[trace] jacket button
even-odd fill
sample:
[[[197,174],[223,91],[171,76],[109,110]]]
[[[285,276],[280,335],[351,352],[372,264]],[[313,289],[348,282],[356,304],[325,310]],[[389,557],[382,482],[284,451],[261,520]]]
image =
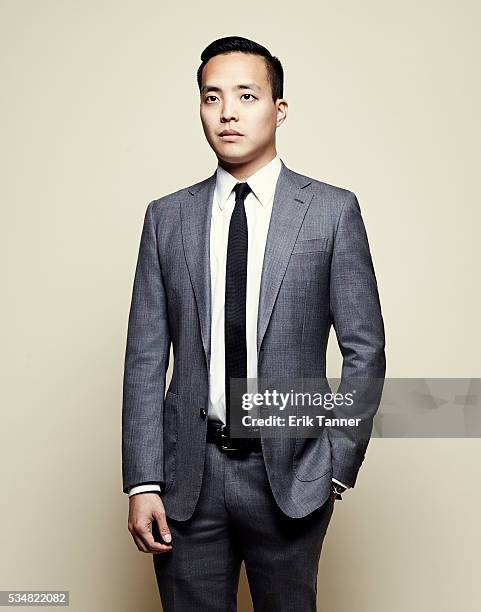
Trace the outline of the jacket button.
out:
[[[206,409],[202,407],[200,410],[200,416],[204,419],[206,418],[207,414],[207,413]]]

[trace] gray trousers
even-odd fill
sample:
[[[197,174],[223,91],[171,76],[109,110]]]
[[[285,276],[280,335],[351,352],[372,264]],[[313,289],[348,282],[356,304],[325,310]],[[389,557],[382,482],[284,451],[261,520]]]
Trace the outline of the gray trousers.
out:
[[[235,612],[241,563],[244,562],[255,612],[316,612],[317,579],[318,566],[322,545],[335,503],[332,494],[324,505],[305,517],[295,519],[283,514],[277,505],[270,489],[262,453],[253,451],[241,458],[222,453],[214,443],[207,443],[202,487],[197,505],[191,518],[185,522],[167,518],[172,537],[172,551],[153,555],[154,567],[164,612]],[[159,539],[158,530],[154,521],[153,532],[155,539]]]

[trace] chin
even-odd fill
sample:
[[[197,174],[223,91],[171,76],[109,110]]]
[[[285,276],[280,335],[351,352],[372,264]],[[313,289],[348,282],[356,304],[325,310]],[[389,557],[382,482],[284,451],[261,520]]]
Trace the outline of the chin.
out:
[[[217,156],[224,161],[231,163],[240,163],[248,161],[249,157],[248,153],[241,151],[227,151],[224,149],[215,152]]]

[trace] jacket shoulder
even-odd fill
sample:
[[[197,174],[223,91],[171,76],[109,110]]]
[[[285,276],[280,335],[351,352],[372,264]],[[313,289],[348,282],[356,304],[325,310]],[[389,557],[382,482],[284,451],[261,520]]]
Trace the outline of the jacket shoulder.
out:
[[[343,201],[343,202],[347,199],[351,199],[355,194],[350,190],[346,188],[326,182],[322,180],[306,175],[297,172],[291,171],[296,177],[298,181],[303,183],[310,182],[309,188],[313,190],[316,195],[328,196],[330,198]]]
[[[347,210],[353,208],[361,211],[356,194],[352,191],[346,188],[306,175],[294,172],[296,181],[307,189],[311,190],[313,197],[312,203],[320,209],[326,211],[331,215],[334,222],[339,218],[343,210]]]
[[[191,192],[195,192],[201,190],[213,177],[209,177],[202,180],[172,192],[152,200],[151,204],[155,207],[159,207],[164,205],[168,205],[177,202],[181,201]]]

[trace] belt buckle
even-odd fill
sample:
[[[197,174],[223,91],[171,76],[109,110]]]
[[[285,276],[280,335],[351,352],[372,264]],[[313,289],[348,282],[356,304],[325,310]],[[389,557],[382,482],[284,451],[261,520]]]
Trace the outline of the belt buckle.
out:
[[[242,450],[237,447],[229,446],[230,437],[225,433],[226,427],[225,423],[216,430],[215,434],[219,442],[219,447],[222,452],[227,453],[233,453],[238,452]]]

